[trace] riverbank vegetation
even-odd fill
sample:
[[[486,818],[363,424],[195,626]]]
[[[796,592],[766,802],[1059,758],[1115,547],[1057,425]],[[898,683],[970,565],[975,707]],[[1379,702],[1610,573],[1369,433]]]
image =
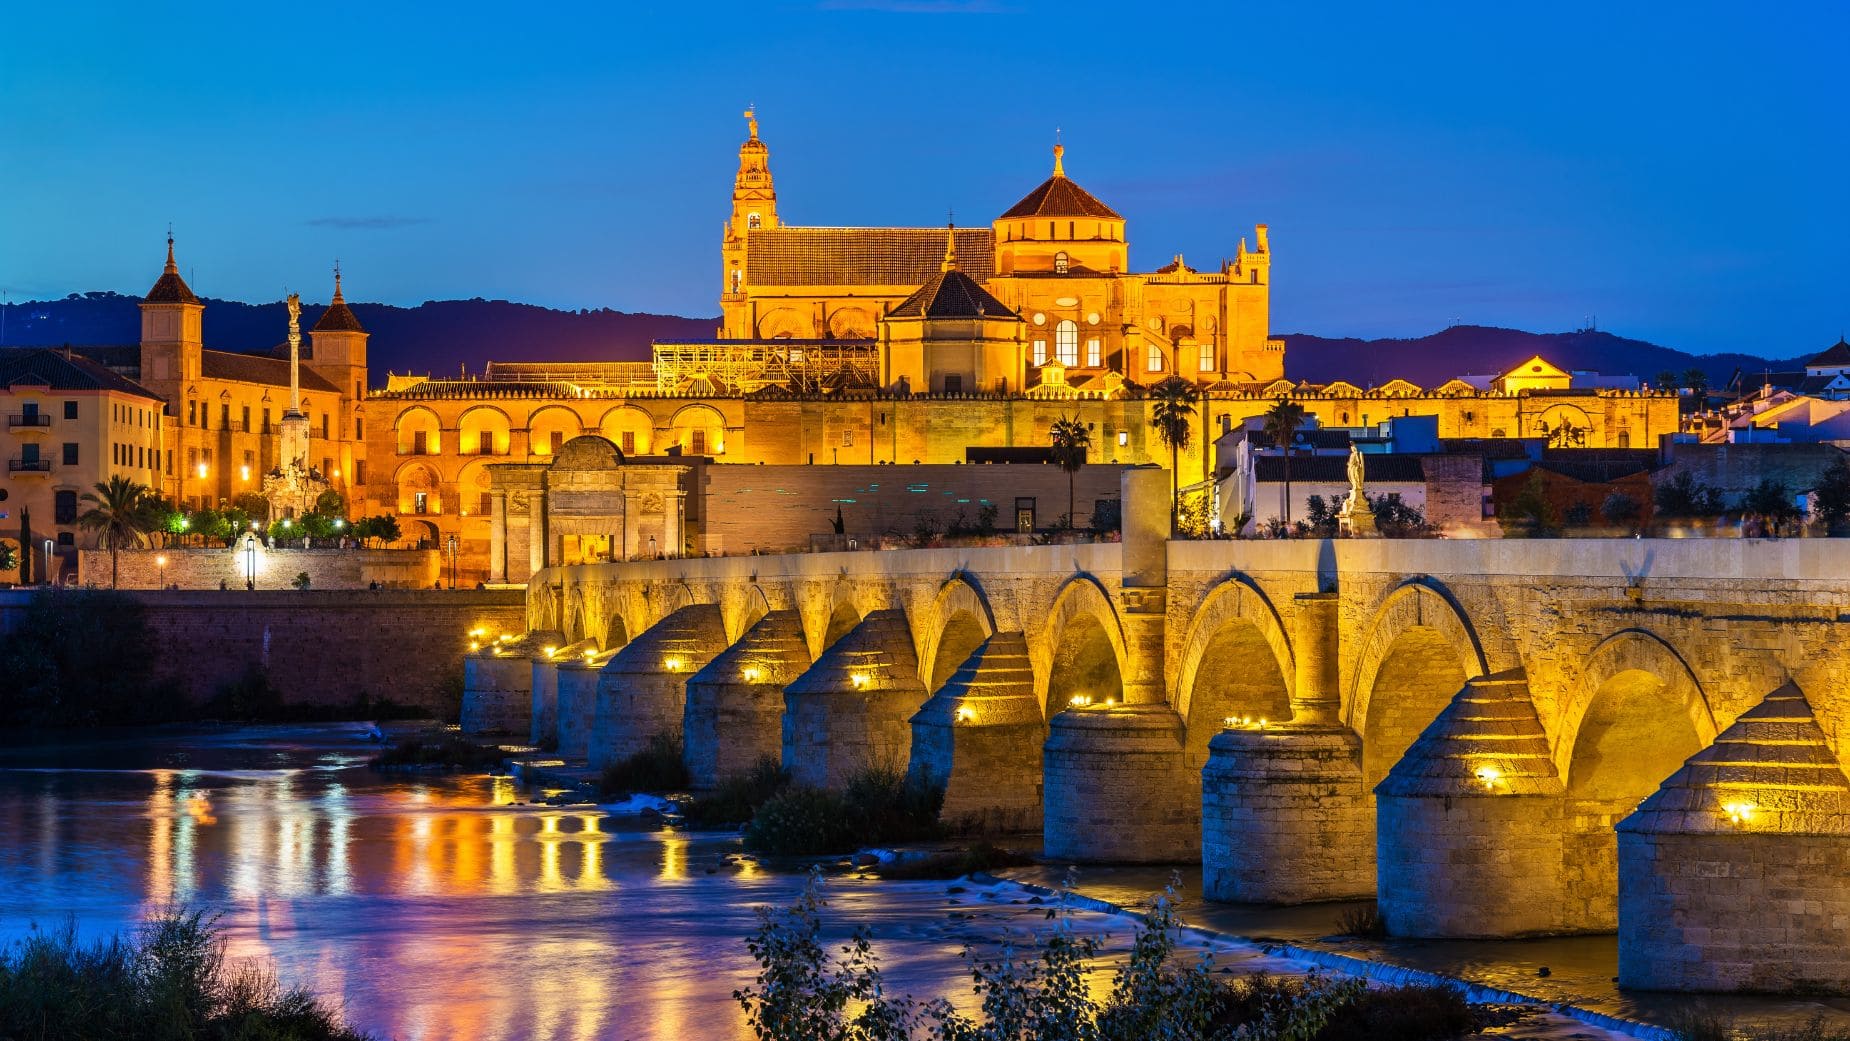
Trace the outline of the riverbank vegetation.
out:
[[[345,1024],[339,1011],[304,989],[286,987],[259,966],[227,962],[224,940],[214,925],[198,912],[170,912],[148,923],[135,934],[84,944],[70,927],[48,932],[36,932],[0,951],[0,1037],[25,1039],[158,1038],[179,1041],[365,1041],[365,1036]]]
[[[508,755],[496,744],[483,744],[449,733],[432,733],[407,737],[397,742],[372,759],[370,765],[375,769],[385,771],[427,771],[450,770],[481,773],[498,770]]]
[[[690,778],[683,759],[683,740],[677,733],[658,733],[649,738],[642,750],[606,766],[598,784],[600,797],[606,801],[643,793],[658,794],[684,791],[688,788]]]
[[[1051,1041],[1146,1041],[1153,1038],[1210,1041],[1452,1041],[1509,1016],[1469,1005],[1458,990],[1444,986],[1369,988],[1360,980],[1316,975],[1293,979],[1257,973],[1235,978],[1215,971],[1210,959],[1179,951],[1180,920],[1173,889],[1157,899],[1136,930],[1128,959],[1114,972],[1110,989],[1097,998],[1088,983],[1102,961],[1099,942],[1077,931],[1064,900],[1049,911],[1050,927],[1032,940],[986,955],[966,952],[973,989],[980,995],[979,1012],[966,1016],[942,998],[926,1002],[894,994],[886,987],[867,932],[861,929],[836,953],[820,942],[823,894],[819,871],[793,907],[761,910],[761,924],[746,942],[759,968],[753,984],[734,993],[758,1039],[865,1039],[869,1041],[1002,1041],[1030,1037]]]
[[[944,792],[936,786],[909,782],[900,771],[871,767],[850,777],[839,792],[792,784],[769,799],[758,810],[744,830],[744,844],[749,851],[777,855],[819,855],[851,852],[858,847],[930,840],[939,834],[938,819]]]
[[[691,800],[682,807],[682,820],[690,826],[700,828],[740,827],[751,821],[761,808],[790,784],[790,778],[776,757],[762,757],[749,771],[722,779],[714,790]]]

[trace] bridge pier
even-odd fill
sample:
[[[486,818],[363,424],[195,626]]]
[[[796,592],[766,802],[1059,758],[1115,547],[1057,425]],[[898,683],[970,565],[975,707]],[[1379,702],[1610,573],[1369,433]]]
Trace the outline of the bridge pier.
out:
[[[1623,987],[1687,991],[1850,991],[1850,948],[1844,944],[1843,922],[1850,920],[1850,892],[1842,881],[1850,875],[1850,782],[1827,743],[1810,704],[1790,682],[1745,713],[1708,748],[1696,754],[1619,825],[1619,983]]]
[[[1330,592],[1296,596],[1296,648],[1291,720],[1281,724],[1227,729],[1210,740],[1208,760],[1202,771],[1202,830],[1203,895],[1211,900],[1262,903],[1296,903],[1372,896],[1376,885],[1374,801],[1364,782],[1361,739],[1340,721],[1338,597]]]
[[[557,648],[555,653],[537,656],[532,660],[529,743],[535,746],[542,746],[557,739],[557,704],[559,668],[568,662],[582,660],[588,653],[594,655],[598,648],[595,640],[586,639],[564,647]]]
[[[1571,929],[1563,870],[1564,792],[1523,674],[1517,670],[1471,679],[1377,787],[1378,901],[1390,935],[1439,938],[1502,937],[1555,933]]]
[[[466,655],[464,659],[464,686],[460,717],[460,730],[466,734],[526,734],[530,728],[532,662],[543,657],[543,647],[560,647],[566,642],[562,633],[549,630],[536,630],[510,641],[496,641]]]
[[[591,733],[594,725],[598,686],[602,670],[616,652],[612,650],[560,663],[556,671],[556,709],[555,716],[556,752],[567,760],[587,759]]]
[[[1052,718],[1044,751],[1044,853],[1048,858],[1085,862],[1130,863],[1168,863],[1192,860],[1200,854],[1199,779],[1186,765],[1184,724],[1179,714],[1167,704],[1068,709]]]
[[[905,771],[911,752],[910,719],[926,698],[905,613],[897,609],[872,610],[784,690],[783,761],[795,782],[820,788],[838,788],[856,772],[875,766]]]
[[[783,610],[767,613],[734,645],[715,657],[687,682],[684,721],[684,757],[694,789],[709,790],[728,777],[749,771],[762,759],[781,760],[783,688],[812,664],[798,611]]]
[[[911,719],[913,745],[908,777],[917,782],[942,784],[946,792],[941,817],[947,821],[975,824],[989,831],[1018,831],[1042,825],[1042,747],[1049,731],[1034,691],[1034,678],[1023,633],[999,632],[986,639]]]
[[[658,733],[681,738],[687,680],[727,646],[719,606],[697,603],[674,611],[619,650],[600,671],[594,718],[587,757],[590,766],[597,770],[643,750]]]

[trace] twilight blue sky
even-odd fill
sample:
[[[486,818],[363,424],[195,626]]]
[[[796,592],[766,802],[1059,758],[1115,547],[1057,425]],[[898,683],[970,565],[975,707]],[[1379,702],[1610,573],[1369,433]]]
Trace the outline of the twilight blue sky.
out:
[[[748,101],[758,106],[786,221],[802,224],[918,224],[986,222],[1046,176],[1054,128],[1063,127],[1070,175],[1128,216],[1133,264],[1147,270],[1180,251],[1199,266],[1228,255],[1256,221],[1272,225],[1275,332],[1418,336],[1456,320],[1555,332],[1584,323],[1690,350],[1796,355],[1825,346],[1850,324],[1850,4],[1599,4],[1307,5],[842,1],[825,3],[521,5],[213,5],[12,5],[0,43],[0,285],[14,301],[97,288],[141,293],[157,274],[169,220],[196,291],[245,300],[276,299],[287,284],[321,301],[331,260],[342,258],[351,298],[399,303],[479,295],[570,307],[716,314],[718,239]]]

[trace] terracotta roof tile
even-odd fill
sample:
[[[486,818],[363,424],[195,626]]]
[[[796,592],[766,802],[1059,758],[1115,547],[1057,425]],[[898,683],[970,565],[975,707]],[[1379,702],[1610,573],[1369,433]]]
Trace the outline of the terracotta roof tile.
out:
[[[130,394],[158,401],[159,397],[131,380],[121,376],[95,361],[82,355],[49,348],[0,348],[0,388],[22,383],[45,386],[52,390],[104,390]]]
[[[315,332],[328,331],[359,332],[365,331],[353,312],[345,302],[337,299],[321,315],[311,330]]]
[[[1032,191],[1002,215],[1001,219],[1032,217],[1085,217],[1121,220],[1122,216],[1064,175],[1056,174]]]
[[[286,358],[210,350],[203,350],[202,354],[201,373],[203,378],[287,387],[289,383],[289,364]],[[340,393],[338,389],[317,373],[304,366],[300,369],[299,380],[301,388],[306,391]]]
[[[939,272],[905,300],[888,312],[888,317],[963,318],[1020,319],[1017,314],[985,290],[960,269]]]
[[[749,231],[747,242],[747,271],[753,285],[921,285],[938,272],[944,257],[946,231],[941,228],[842,228],[784,227]],[[994,277],[994,233],[988,228],[956,230],[958,259],[972,277],[980,281]]]

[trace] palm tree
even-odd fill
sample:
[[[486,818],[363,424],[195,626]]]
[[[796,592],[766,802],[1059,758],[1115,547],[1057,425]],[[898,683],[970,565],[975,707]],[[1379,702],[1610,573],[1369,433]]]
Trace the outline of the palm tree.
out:
[[[80,527],[96,531],[98,545],[107,545],[111,552],[112,574],[112,588],[117,587],[118,569],[117,551],[123,544],[138,545],[144,541],[151,520],[147,500],[150,492],[149,488],[116,474],[106,482],[97,482],[94,492],[87,492],[81,498],[91,506],[78,517]]]
[[[1153,387],[1150,425],[1157,433],[1160,440],[1170,448],[1172,456],[1172,532],[1176,525],[1179,512],[1179,449],[1190,444],[1191,428],[1190,421],[1195,412],[1196,388],[1188,381],[1176,376],[1170,376]]]
[[[1707,375],[1699,368],[1691,367],[1682,373],[1682,382],[1690,391],[1694,406],[1694,410],[1700,412],[1706,408],[1707,401],[1708,379]]]
[[[1050,429],[1052,458],[1069,476],[1069,497],[1068,528],[1076,527],[1075,509],[1074,474],[1085,464],[1091,444],[1091,435],[1085,425],[1070,417],[1061,417]]]
[[[1264,431],[1282,451],[1284,471],[1283,501],[1283,519],[1288,530],[1291,521],[1290,451],[1298,430],[1304,425],[1307,415],[1304,407],[1281,395],[1265,416]]]
[[[1674,393],[1680,388],[1679,376],[1672,370],[1665,369],[1659,372],[1656,376],[1654,381],[1656,389],[1662,391],[1666,390]]]

